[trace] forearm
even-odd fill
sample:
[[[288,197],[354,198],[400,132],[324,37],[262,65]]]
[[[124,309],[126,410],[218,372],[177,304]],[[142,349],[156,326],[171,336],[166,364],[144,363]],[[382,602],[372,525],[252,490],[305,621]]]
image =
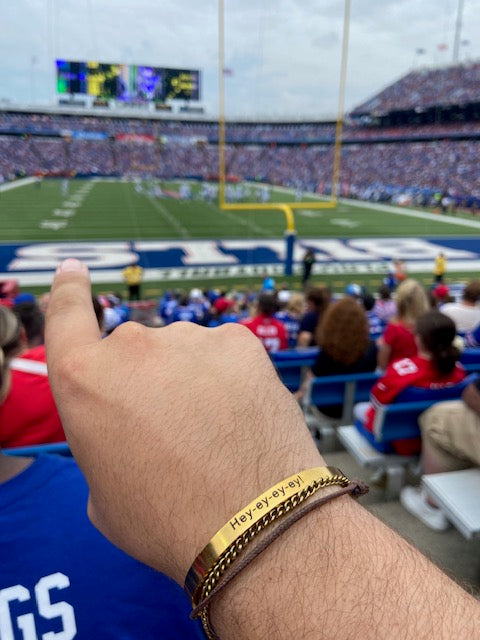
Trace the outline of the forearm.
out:
[[[312,338],[312,333],[307,331],[301,331],[299,334],[297,341],[297,347],[308,347]]]
[[[391,351],[390,347],[382,341],[378,342],[377,364],[378,368],[384,370],[387,368],[390,355]]]
[[[343,496],[312,512],[290,528],[259,557],[236,577],[217,598],[212,607],[212,621],[217,632],[223,640],[230,638],[256,640],[291,638],[339,638],[343,640],[365,638],[439,639],[454,637],[473,637],[480,622],[479,604],[419,553],[350,498]]]
[[[474,383],[468,385],[462,394],[462,398],[466,405],[473,411],[480,416],[480,393],[477,389]]]

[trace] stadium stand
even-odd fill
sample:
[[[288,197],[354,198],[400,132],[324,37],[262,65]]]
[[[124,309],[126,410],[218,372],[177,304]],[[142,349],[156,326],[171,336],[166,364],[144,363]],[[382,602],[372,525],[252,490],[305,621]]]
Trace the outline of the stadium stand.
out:
[[[138,118],[100,118],[2,111],[0,119],[0,179],[9,180],[27,175],[92,175],[119,176],[127,174],[153,175],[163,179],[194,177],[205,180],[218,174],[217,123],[142,120]],[[449,192],[459,207],[480,207],[480,185],[476,164],[480,142],[480,122],[392,127],[346,127],[343,143],[341,171],[342,195],[361,199],[388,202],[407,191],[413,204],[429,206],[436,192]],[[333,126],[329,123],[306,124],[278,123],[229,124],[227,136],[226,160],[229,174],[247,180],[263,180],[274,184],[311,191],[330,192],[333,161]]]
[[[463,105],[480,102],[480,63],[455,65],[444,68],[415,70],[390,85],[374,97],[355,108],[352,112],[352,117],[367,114],[385,115],[392,111],[396,111],[452,105]]]

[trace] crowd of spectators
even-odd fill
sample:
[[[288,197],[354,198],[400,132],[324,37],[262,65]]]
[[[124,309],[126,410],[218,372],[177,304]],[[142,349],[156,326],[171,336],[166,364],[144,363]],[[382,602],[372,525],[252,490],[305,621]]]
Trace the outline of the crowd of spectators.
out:
[[[217,121],[189,121],[92,115],[85,116],[5,111],[0,111],[0,130],[3,135],[17,134],[70,137],[80,137],[84,134],[100,134],[106,137],[113,137],[124,134],[154,137],[159,140],[200,139],[211,143],[218,142],[219,128]],[[230,143],[264,143],[295,144],[333,141],[336,131],[335,122],[273,122],[226,123],[226,140]],[[343,138],[348,141],[361,140],[378,137],[383,138],[414,138],[428,136],[455,136],[461,134],[480,134],[480,122],[474,121],[437,122],[432,124],[414,124],[395,126],[379,126],[358,124],[348,118],[343,125]]]
[[[343,195],[367,200],[394,201],[398,194],[410,194],[414,204],[429,204],[435,192],[450,193],[457,205],[470,206],[473,200],[480,198],[480,179],[477,168],[480,140],[438,140],[440,141],[385,144],[343,145],[340,178]],[[66,141],[58,138],[18,138],[10,136],[0,136],[0,174],[4,180],[23,175],[80,174],[116,176],[128,174],[153,175],[163,179],[191,177],[207,179],[218,174],[218,149],[215,145],[170,143],[168,144],[79,140]],[[249,180],[262,180],[270,183],[313,192],[319,191],[328,193],[331,187],[333,156],[332,146],[314,145],[306,147],[243,145],[226,147],[227,174]]]
[[[454,65],[446,68],[414,70],[396,82],[390,85],[378,94],[353,110],[352,115],[358,115],[367,113],[381,115],[392,111],[411,110],[436,106],[459,105],[480,102],[480,63]]]
[[[278,286],[271,277],[265,275],[260,290],[240,289],[193,289],[189,292],[177,290],[164,292],[148,322],[151,326],[161,327],[180,321],[212,327],[227,323],[241,323],[254,333],[270,354],[289,348],[318,347],[319,351],[309,377],[378,370],[384,374],[372,389],[373,406],[358,407],[356,414],[366,430],[371,429],[375,407],[393,401],[401,391],[412,385],[429,389],[457,383],[465,377],[465,372],[459,363],[458,338],[466,330],[462,324],[456,325],[455,311],[477,313],[477,324],[464,339],[468,345],[479,330],[478,307],[480,300],[480,285],[478,281],[468,283],[458,304],[444,295],[440,306],[435,295],[429,297],[419,282],[408,278],[389,286],[385,282],[374,296],[359,284],[351,283],[341,295],[334,295],[327,285],[315,283],[303,293],[290,290],[286,284]],[[42,304],[30,294],[16,292],[14,299],[4,298],[0,307],[0,341],[3,346],[4,366],[9,365],[2,376],[8,387],[0,406],[0,448],[42,442],[61,441],[64,435],[48,383],[43,342],[43,314],[48,298]],[[128,319],[135,319],[136,302],[127,305],[119,292],[94,297],[94,305],[101,333],[106,336]],[[430,526],[445,520],[416,493],[406,491],[406,507]],[[394,442],[397,453],[410,455],[421,450],[421,439]],[[329,417],[338,418],[341,406],[319,407]],[[449,288],[446,284],[432,282],[432,292],[438,287]],[[304,385],[296,395],[300,400],[305,390]]]

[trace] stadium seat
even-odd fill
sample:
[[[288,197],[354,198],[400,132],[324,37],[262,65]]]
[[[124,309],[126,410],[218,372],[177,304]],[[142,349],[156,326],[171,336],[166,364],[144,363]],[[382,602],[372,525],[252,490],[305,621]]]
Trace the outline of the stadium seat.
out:
[[[428,494],[445,513],[450,522],[460,531],[465,538],[470,539],[480,537],[480,501],[478,497],[480,493],[480,467],[466,470],[444,473],[426,475],[422,476],[422,482]]]
[[[309,427],[318,431],[322,442],[322,451],[333,451],[336,447],[336,440],[335,431],[338,426],[351,423],[353,419],[353,408],[356,403],[369,400],[371,388],[378,378],[378,374],[371,372],[367,373],[348,374],[335,376],[328,376],[312,378],[309,382],[303,402],[304,413]],[[335,420],[322,413],[321,407],[342,405],[342,416]]]
[[[394,403],[376,408],[372,433],[366,430],[362,424],[357,420],[354,425],[340,426],[337,431],[338,438],[356,461],[363,467],[378,470],[383,470],[386,474],[386,498],[397,498],[405,480],[406,469],[416,464],[418,456],[403,456],[393,453],[392,441],[402,439],[417,438],[421,436],[418,421],[418,416],[436,402],[460,398],[465,387],[477,378],[477,374],[472,374],[458,384],[440,389],[424,389],[416,387],[410,387],[400,394]]]
[[[308,347],[289,350],[279,351],[271,354],[271,358],[280,378],[285,385],[291,392],[296,392],[300,387],[306,367],[311,367],[314,363],[319,351],[318,347]]]
[[[466,370],[470,372],[480,372],[480,348],[468,347],[461,352],[460,361]]]
[[[68,442],[62,442],[60,443],[50,443],[19,447],[2,449],[2,452],[8,455],[17,456],[28,456],[36,457],[42,454],[56,454],[66,456],[72,456]]]

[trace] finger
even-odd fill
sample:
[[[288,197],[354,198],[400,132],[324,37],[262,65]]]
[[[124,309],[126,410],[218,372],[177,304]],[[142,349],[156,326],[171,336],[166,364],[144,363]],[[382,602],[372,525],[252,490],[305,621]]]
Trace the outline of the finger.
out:
[[[59,358],[68,354],[72,349],[90,344],[99,340],[101,336],[92,303],[91,286],[88,268],[78,260],[72,258],[64,261],[58,268],[53,281],[47,312],[45,337],[47,353],[47,360],[49,368],[54,368]]]

